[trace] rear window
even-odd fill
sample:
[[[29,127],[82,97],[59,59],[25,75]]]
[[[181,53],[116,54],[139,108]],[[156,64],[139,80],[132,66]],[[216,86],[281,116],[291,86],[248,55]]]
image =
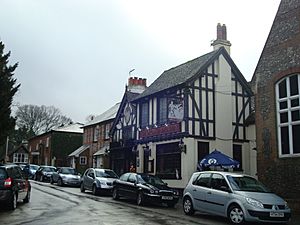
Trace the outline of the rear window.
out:
[[[5,169],[4,168],[0,168],[0,180],[3,180],[7,178],[7,174]]]

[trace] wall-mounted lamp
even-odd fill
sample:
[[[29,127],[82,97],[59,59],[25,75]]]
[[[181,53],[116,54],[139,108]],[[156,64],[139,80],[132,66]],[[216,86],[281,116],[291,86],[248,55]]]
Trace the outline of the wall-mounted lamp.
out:
[[[181,137],[179,144],[179,149],[181,153],[185,153],[186,155],[187,150],[186,146],[183,141]]]
[[[104,152],[105,152],[105,155],[109,155],[111,151],[109,150],[111,149],[106,148]]]
[[[167,123],[164,124],[167,128],[168,124]]]
[[[146,129],[149,130],[149,128],[150,127],[146,126]]]
[[[137,146],[136,145],[132,147],[132,152],[137,152]]]
[[[141,129],[141,128],[139,127],[137,128],[140,133]]]

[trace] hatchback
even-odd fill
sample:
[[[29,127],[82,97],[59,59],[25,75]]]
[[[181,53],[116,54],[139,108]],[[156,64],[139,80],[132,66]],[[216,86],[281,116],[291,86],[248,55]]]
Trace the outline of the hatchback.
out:
[[[6,164],[8,165],[1,165],[0,168],[0,201],[1,205],[4,204],[9,209],[14,210],[17,206],[17,202],[20,200],[24,202],[24,203],[28,203],[30,200],[31,187],[30,183],[27,178],[24,174],[21,169],[18,165],[10,164]]]
[[[210,171],[205,172],[197,172],[193,174],[184,191],[183,200],[183,209],[185,214],[192,215],[196,211],[200,211],[221,216],[226,217],[234,224],[242,224],[244,221],[255,222],[286,223],[290,220],[291,215],[291,211],[286,202],[281,198],[275,194],[270,192],[263,184],[253,177],[243,174],[239,174],[226,172]]]
[[[86,190],[91,190],[94,195],[98,195],[100,192],[104,192],[111,193],[113,187],[113,183],[117,178],[118,180],[118,176],[113,170],[107,169],[90,168],[86,170],[81,179],[80,188],[81,192],[83,192]]]
[[[55,172],[53,172],[50,178],[50,182],[51,184],[56,183],[60,186],[66,185],[73,186],[80,186],[80,179],[81,179],[80,175],[77,171],[76,169],[69,167],[61,167]]]
[[[168,205],[168,207],[174,207],[177,202],[178,202],[179,198],[179,193],[176,189],[171,188],[158,177],[153,175],[141,173],[124,173],[119,180],[114,181],[113,195],[113,199],[117,200],[119,197],[123,197],[132,199],[136,200],[137,205],[142,205],[146,203],[154,203],[159,204],[164,203]]]
[[[44,166],[40,166],[36,172],[34,176],[34,180],[43,182],[44,181],[50,181],[50,178],[55,171],[56,173],[56,167],[50,166],[46,166],[42,165]]]

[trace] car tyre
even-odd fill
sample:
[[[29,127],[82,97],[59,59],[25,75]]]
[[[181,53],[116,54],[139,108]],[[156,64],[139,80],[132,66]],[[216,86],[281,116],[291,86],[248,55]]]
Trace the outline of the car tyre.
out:
[[[137,205],[141,206],[144,205],[144,196],[142,191],[139,191],[137,195]]]
[[[61,178],[59,178],[57,182],[58,187],[59,186],[63,186],[63,182]]]
[[[232,205],[229,207],[228,214],[228,218],[232,224],[243,224],[244,222],[244,213],[240,206],[239,206],[235,204],[236,205]]]
[[[98,195],[99,193],[99,192],[95,184],[92,186],[92,191],[93,195]]]
[[[82,193],[86,191],[85,190],[83,182],[80,184],[80,190]]]
[[[185,197],[183,203],[183,210],[186,215],[193,215],[195,211],[193,205],[192,201],[190,197]]]
[[[29,203],[30,201],[30,199],[31,191],[28,191],[26,196],[24,200],[23,198],[23,203]]]
[[[17,195],[14,191],[9,201],[8,208],[10,210],[15,210],[17,207]]]
[[[119,196],[117,188],[114,188],[113,191],[112,196],[114,200],[118,200],[119,198]]]

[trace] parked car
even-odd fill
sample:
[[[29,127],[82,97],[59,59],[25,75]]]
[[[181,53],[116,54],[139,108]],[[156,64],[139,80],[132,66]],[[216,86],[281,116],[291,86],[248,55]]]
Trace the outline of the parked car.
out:
[[[50,181],[50,178],[55,171],[56,173],[56,167],[50,166],[45,166],[43,165],[39,167],[34,176],[34,180],[43,182],[44,181]]]
[[[31,187],[30,183],[27,178],[18,165],[12,164],[5,164],[0,166],[0,201],[1,205],[4,205],[8,207],[8,209],[14,210],[17,206],[17,202],[21,199],[24,203],[28,203],[30,200]]]
[[[38,165],[32,164],[26,164],[24,168],[23,169],[23,170],[25,174],[26,175],[27,175],[29,179],[33,179],[35,174],[39,167]]]
[[[142,205],[147,202],[150,203],[166,203],[169,207],[173,207],[178,202],[179,198],[179,193],[178,191],[167,186],[167,184],[162,181],[159,177],[153,175],[136,173],[125,173],[119,179],[114,182],[113,191],[113,199],[117,200],[120,197],[124,197],[136,200],[137,205]]]
[[[286,202],[281,198],[275,194],[270,192],[263,184],[253,177],[244,174],[240,174],[225,172],[208,171],[204,172],[197,172],[192,175],[184,191],[183,198],[183,209],[186,214],[191,215],[196,211],[200,211],[221,216],[226,217],[234,224],[240,224],[245,221],[254,222],[269,222],[274,223],[280,222],[285,223],[289,221],[291,216],[291,211]]]
[[[56,172],[53,172],[50,178],[50,182],[51,184],[56,183],[60,186],[66,185],[73,186],[78,186],[79,188],[80,184],[81,178],[79,173],[78,173],[76,169],[69,167],[59,167]]]
[[[107,169],[90,168],[86,170],[81,179],[80,189],[82,193],[86,190],[90,190],[92,191],[94,195],[96,195],[102,192],[111,192],[113,186],[113,182],[120,177],[116,174],[113,170]]]

